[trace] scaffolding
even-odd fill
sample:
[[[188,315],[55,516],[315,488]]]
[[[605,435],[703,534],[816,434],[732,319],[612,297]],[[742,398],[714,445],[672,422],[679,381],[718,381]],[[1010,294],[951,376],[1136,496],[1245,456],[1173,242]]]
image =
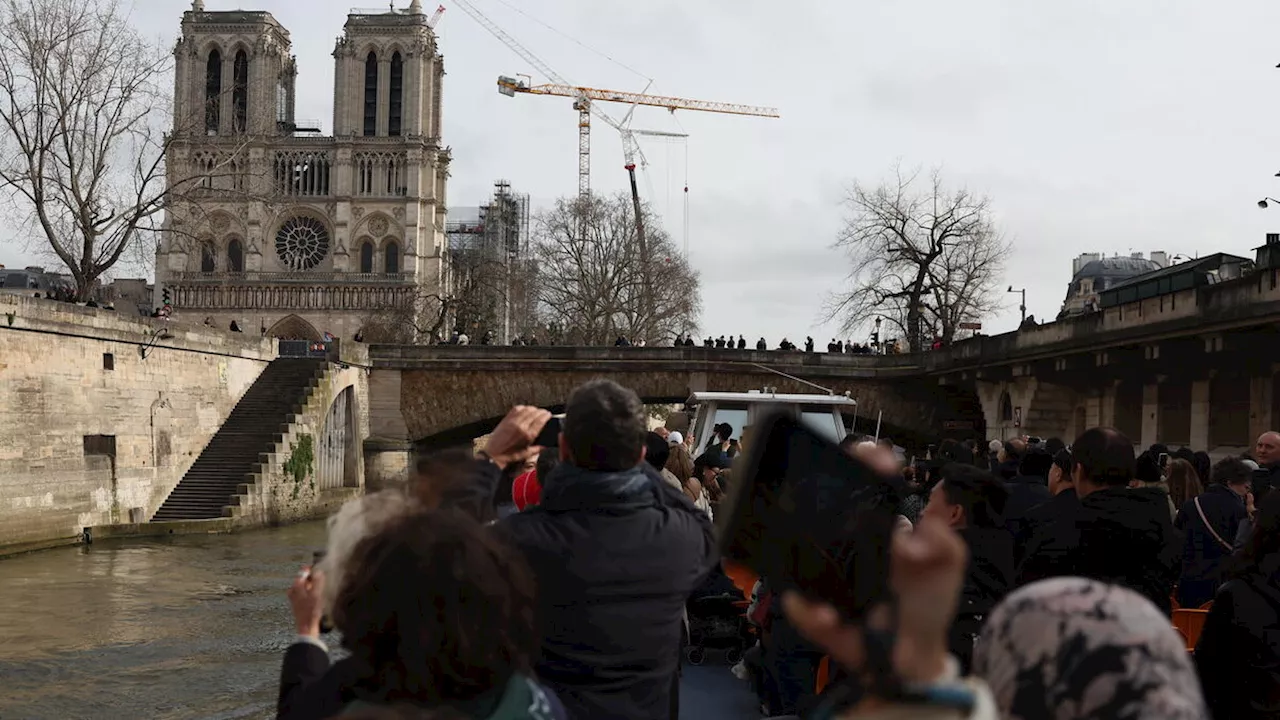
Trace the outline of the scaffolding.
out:
[[[446,239],[449,247],[452,287],[459,292],[457,322],[460,331],[479,341],[488,334],[504,346],[512,343],[522,322],[513,320],[513,305],[522,306],[532,261],[530,257],[530,203],[528,194],[513,193],[509,181],[499,180],[494,183],[493,195],[485,205],[453,209],[446,225]]]

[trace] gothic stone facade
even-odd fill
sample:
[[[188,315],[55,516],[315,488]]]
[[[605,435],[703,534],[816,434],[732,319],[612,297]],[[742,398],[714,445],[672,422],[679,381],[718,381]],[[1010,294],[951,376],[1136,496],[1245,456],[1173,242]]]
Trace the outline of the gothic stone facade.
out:
[[[156,259],[156,306],[168,299],[176,316],[225,328],[234,320],[246,331],[288,338],[353,337],[372,313],[409,301],[420,291],[439,292],[445,282],[445,200],[450,154],[440,146],[443,61],[419,1],[406,10],[350,15],[335,48],[333,135],[320,136],[294,117],[296,69],[288,32],[267,12],[207,11],[200,0],[184,14],[176,49],[175,142],[166,161],[174,200]]]

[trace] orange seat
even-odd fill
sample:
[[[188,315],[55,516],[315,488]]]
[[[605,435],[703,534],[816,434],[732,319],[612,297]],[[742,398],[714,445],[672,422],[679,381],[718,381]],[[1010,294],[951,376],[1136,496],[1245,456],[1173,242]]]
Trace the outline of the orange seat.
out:
[[[1171,608],[1174,610],[1180,609],[1181,607],[1175,595],[1171,595]]]
[[[816,678],[816,694],[821,694],[830,681],[830,656],[823,656],[818,667]]]
[[[725,559],[722,563],[723,570],[741,592],[745,598],[750,599],[755,584],[759,579],[759,575],[747,567],[729,560]]]
[[[1213,605],[1213,600],[1211,600],[1201,605],[1199,609],[1204,610],[1210,610]]]
[[[1178,609],[1173,611],[1172,618],[1173,626],[1185,636],[1187,649],[1193,650],[1201,634],[1209,611],[1200,609]]]
[[[1174,629],[1177,633],[1181,639],[1184,645],[1188,650],[1190,652],[1194,650],[1194,647],[1190,644],[1187,636],[1185,632],[1181,629],[1175,626]]]

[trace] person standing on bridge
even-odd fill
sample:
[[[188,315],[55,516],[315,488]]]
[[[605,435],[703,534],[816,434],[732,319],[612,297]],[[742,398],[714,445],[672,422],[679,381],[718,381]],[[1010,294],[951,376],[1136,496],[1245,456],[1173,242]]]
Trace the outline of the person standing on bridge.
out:
[[[539,592],[536,620],[543,633],[537,676],[558,694],[572,717],[626,720],[663,720],[670,717],[678,665],[685,602],[719,560],[713,529],[706,515],[644,463],[647,426],[643,405],[635,393],[607,379],[577,387],[566,403],[558,450],[563,463],[544,480],[540,506],[501,520],[494,528],[523,551],[534,572]],[[515,407],[490,438],[489,453],[514,459],[527,452],[551,413],[536,408]]]

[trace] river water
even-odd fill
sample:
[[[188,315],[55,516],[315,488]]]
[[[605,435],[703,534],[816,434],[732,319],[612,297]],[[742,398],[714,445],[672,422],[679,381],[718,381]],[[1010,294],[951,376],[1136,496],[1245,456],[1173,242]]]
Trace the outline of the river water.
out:
[[[272,718],[282,653],[294,637],[285,590],[298,570],[325,541],[322,522],[231,535],[181,536],[153,540],[103,541],[90,546],[58,549],[0,560],[0,719],[51,718]]]

